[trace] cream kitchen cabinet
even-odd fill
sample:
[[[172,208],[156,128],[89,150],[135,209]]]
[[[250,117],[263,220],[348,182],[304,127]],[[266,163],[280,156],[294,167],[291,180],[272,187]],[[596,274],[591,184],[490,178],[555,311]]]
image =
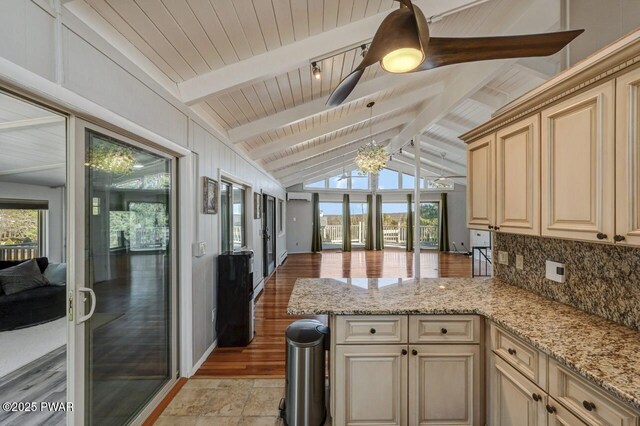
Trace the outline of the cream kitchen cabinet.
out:
[[[542,177],[542,236],[568,238],[592,241],[613,241],[614,223],[614,111],[615,81],[611,80],[541,111],[542,145],[541,149]]]
[[[406,345],[337,345],[335,351],[335,379],[332,384],[335,388],[335,398],[334,425],[395,425],[399,426],[407,424],[407,415],[408,349]]]
[[[640,246],[640,195],[638,188],[640,188],[640,69],[636,69],[616,79],[616,86],[616,186],[616,231],[613,239],[618,243]]]
[[[480,412],[480,345],[411,345],[410,349],[409,366],[409,425],[413,426],[432,425],[443,425],[470,426],[482,424],[478,416]]]
[[[500,130],[496,133],[496,159],[495,163],[496,171],[496,210],[495,226],[498,231],[530,235],[540,235],[540,148],[539,115],[534,115]]]
[[[495,206],[494,181],[495,141],[495,135],[492,134],[469,144],[467,154],[467,170],[468,176],[467,185],[467,222],[469,228],[478,229],[493,229],[495,222],[494,210]]]

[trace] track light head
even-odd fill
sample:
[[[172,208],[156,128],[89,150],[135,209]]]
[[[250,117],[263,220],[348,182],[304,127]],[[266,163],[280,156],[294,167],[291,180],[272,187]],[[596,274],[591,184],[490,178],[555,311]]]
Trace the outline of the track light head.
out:
[[[311,65],[312,65],[312,75],[313,75],[315,79],[320,80],[321,78],[321,69],[318,67],[317,62],[313,61]]]

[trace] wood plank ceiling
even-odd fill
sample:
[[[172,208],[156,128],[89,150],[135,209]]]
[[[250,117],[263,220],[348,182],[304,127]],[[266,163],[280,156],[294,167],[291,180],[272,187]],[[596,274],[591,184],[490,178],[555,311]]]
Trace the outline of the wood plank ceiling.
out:
[[[493,111],[559,71],[560,56],[535,60],[500,62],[481,86],[474,88],[452,103],[446,88],[458,75],[473,68],[475,64],[458,65],[413,75],[392,76],[376,65],[367,70],[354,94],[339,108],[326,108],[324,102],[331,91],[361,60],[360,45],[373,35],[379,22],[398,4],[391,0],[73,0],[65,4],[72,13],[82,9],[84,21],[99,20],[150,60],[152,75],[160,73],[176,86],[171,88],[227,138],[288,186],[303,181],[305,167],[319,174],[310,159],[344,158],[351,163],[356,148],[367,142],[362,133],[372,125],[395,145],[401,142],[392,137],[405,137],[401,130],[410,125],[421,130],[426,155],[439,157],[444,152],[447,159],[465,169],[464,147],[456,136],[488,118]],[[560,6],[552,0],[416,0],[427,16],[432,16],[431,34],[441,36],[464,36],[517,33],[520,26],[533,33],[559,28]],[[430,121],[416,124],[415,119],[430,103],[443,101],[454,106]],[[314,79],[310,64],[315,59],[321,69],[321,79]],[[373,120],[367,120],[366,103],[376,101]],[[193,95],[193,86],[203,88],[201,93]],[[228,86],[218,87],[220,83],[228,80]],[[326,174],[334,173],[329,163]]]

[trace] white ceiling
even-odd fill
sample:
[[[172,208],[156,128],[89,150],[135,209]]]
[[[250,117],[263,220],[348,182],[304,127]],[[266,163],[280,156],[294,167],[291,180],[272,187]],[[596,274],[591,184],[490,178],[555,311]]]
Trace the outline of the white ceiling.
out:
[[[1,93],[0,95],[0,182],[9,182],[48,186],[52,187],[65,185],[66,178],[66,127],[64,117],[57,115],[39,107]]]
[[[359,45],[370,40],[381,21],[399,3],[388,0],[70,0],[64,5],[92,28],[105,28],[115,47],[125,54],[135,49],[150,61],[143,62],[130,58],[205,119],[231,142],[237,144],[286,186],[331,174],[342,168],[342,159],[351,165],[357,148],[367,142],[371,125],[377,141],[389,145],[390,152],[395,152],[420,133],[424,173],[438,175],[444,165],[446,174],[464,174],[466,159],[459,135],[486,120],[497,109],[555,74],[560,68],[560,54],[553,57],[464,64],[414,74],[388,75],[376,65],[368,69],[354,92],[341,107],[325,107],[326,98],[339,81],[355,67],[361,59]],[[559,29],[561,3],[556,0],[415,0],[426,15],[432,17],[431,34],[437,36],[474,36],[544,32]],[[320,81],[313,78],[309,64],[316,59],[323,73]],[[413,162],[411,150],[396,155],[398,161]],[[366,103],[376,101],[371,120]]]

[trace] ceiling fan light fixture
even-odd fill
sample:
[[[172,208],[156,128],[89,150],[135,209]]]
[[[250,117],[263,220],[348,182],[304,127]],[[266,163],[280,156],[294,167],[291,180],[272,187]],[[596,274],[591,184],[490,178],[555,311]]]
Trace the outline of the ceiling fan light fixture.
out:
[[[386,54],[381,61],[382,68],[386,71],[392,73],[406,73],[415,70],[424,60],[424,53],[419,49],[408,47],[403,47],[394,50]]]
[[[312,62],[312,75],[313,75],[315,79],[320,80],[321,78],[321,69],[318,67],[317,62]]]

